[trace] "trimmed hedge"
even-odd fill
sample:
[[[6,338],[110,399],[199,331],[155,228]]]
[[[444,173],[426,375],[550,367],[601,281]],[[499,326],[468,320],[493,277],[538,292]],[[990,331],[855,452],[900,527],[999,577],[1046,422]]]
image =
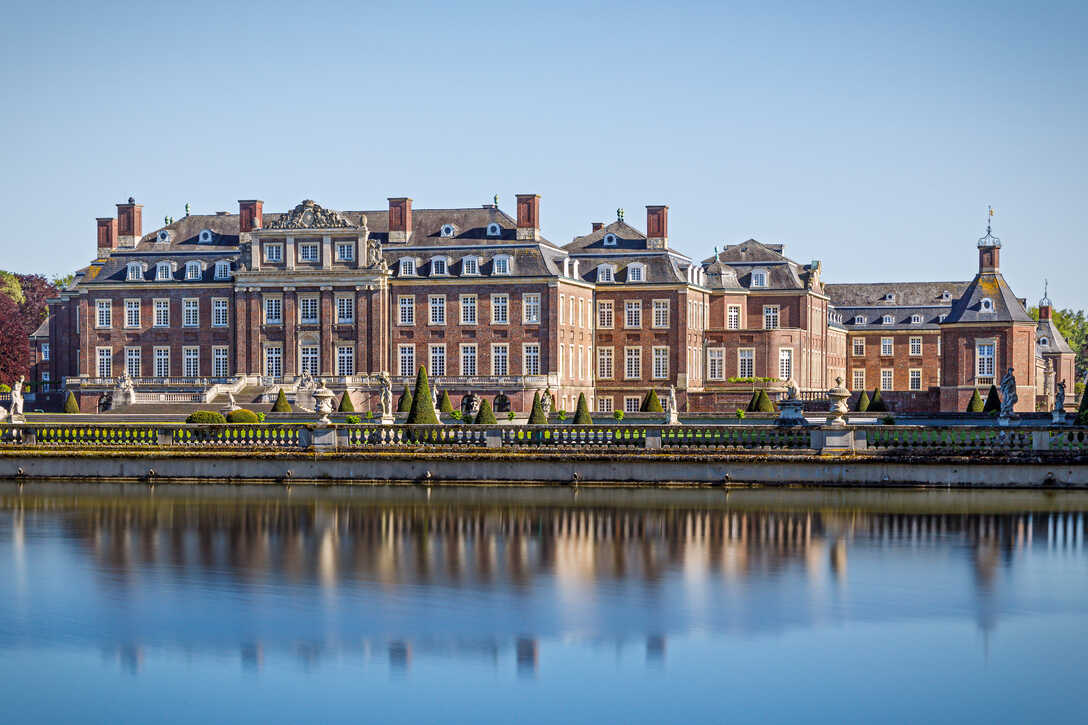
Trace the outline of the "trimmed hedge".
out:
[[[439,412],[446,414],[451,414],[455,412],[454,408],[446,390],[442,390],[439,399]]]
[[[186,423],[193,424],[223,424],[228,421],[221,413],[214,411],[195,411],[186,418]]]
[[[497,420],[495,416],[490,402],[485,397],[482,401],[474,422],[476,424],[497,424]]]
[[[356,411],[350,396],[349,391],[346,390],[342,395],[338,408],[338,412],[347,413],[352,413]]]
[[[290,413],[292,410],[284,391],[281,387],[278,391],[277,397],[274,405],[271,412],[282,413]]]
[[[545,425],[549,422],[542,409],[540,392],[538,390],[534,395],[534,397],[530,413],[527,424],[532,425]]]
[[[413,395],[406,384],[404,390],[398,401],[397,412],[402,413],[408,413],[411,411],[413,403]]]
[[[226,422],[233,423],[246,423],[253,424],[261,422],[258,415],[252,411],[245,409],[238,409],[229,413],[226,418]]]
[[[868,408],[868,412],[886,412],[887,410],[886,404],[883,400],[880,387],[875,388]]]
[[[871,402],[867,391],[863,390],[857,402],[855,409],[858,412],[867,412],[870,408]]]
[[[1001,399],[996,385],[991,385],[983,410],[984,413],[999,413],[1001,408]]]
[[[417,374],[416,385],[413,394],[412,406],[407,419],[406,424],[430,424],[435,425],[440,423],[433,405],[426,369],[420,365]]]
[[[580,393],[578,398],[576,411],[573,423],[575,425],[592,425],[593,422],[584,393]]]
[[[1078,425],[1088,425],[1088,390],[1084,393],[1082,393],[1080,405],[1074,422]]]
[[[640,409],[642,412],[663,413],[664,411],[655,390],[651,389],[644,398]]]
[[[764,389],[760,389],[758,396],[758,400],[756,410],[758,412],[772,413],[775,412],[775,407]]]
[[[972,413],[981,413],[985,412],[984,404],[977,388],[974,390],[965,412]]]
[[[64,407],[64,413],[80,413],[79,407],[73,392],[69,390]]]

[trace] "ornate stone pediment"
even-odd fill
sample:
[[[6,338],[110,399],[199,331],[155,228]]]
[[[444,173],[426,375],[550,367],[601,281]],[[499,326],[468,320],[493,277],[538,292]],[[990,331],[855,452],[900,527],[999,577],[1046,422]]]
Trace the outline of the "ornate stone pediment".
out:
[[[357,228],[350,221],[339,212],[322,207],[312,200],[305,200],[278,219],[265,225],[264,229],[319,229],[342,228]]]

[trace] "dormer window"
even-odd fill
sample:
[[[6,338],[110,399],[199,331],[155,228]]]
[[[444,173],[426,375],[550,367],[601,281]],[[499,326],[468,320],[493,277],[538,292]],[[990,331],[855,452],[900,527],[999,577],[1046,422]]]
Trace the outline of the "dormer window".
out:
[[[628,282],[645,282],[645,276],[644,265],[640,264],[632,264],[628,266]]]
[[[947,314],[940,314],[938,318],[938,323],[942,323],[946,320],[947,316]]]
[[[462,275],[479,275],[479,260],[475,257],[467,257],[462,260]]]
[[[598,282],[614,282],[614,269],[613,265],[603,264],[598,268]]]
[[[980,303],[980,312],[985,313],[990,313],[994,312],[994,306],[993,301],[989,298],[983,298]]]
[[[402,276],[416,276],[416,267],[414,259],[405,258],[400,260],[399,275]]]
[[[185,280],[197,280],[201,278],[201,266],[199,262],[187,262],[185,268]]]
[[[895,297],[894,293],[885,293],[884,298],[883,298],[885,302],[894,303],[895,301]]]
[[[767,274],[766,270],[753,270],[751,277],[751,287],[758,288],[763,288],[767,287]]]
[[[1049,345],[1049,341],[1047,337],[1041,337],[1039,340],[1039,345],[1042,347],[1048,347]]]
[[[604,246],[617,246],[617,238],[615,234],[609,233],[603,237],[603,242]]]
[[[200,243],[204,243],[205,244],[213,242],[213,232],[209,229],[205,229],[200,231],[198,239]]]
[[[439,275],[447,275],[448,271],[447,260],[444,258],[435,258],[431,260],[431,272],[432,276]]]
[[[923,320],[921,314],[914,314],[911,318],[911,324],[921,324]]]
[[[453,225],[449,224],[444,224],[440,230],[440,236],[444,238],[452,238],[455,234],[455,229]]]
[[[142,280],[142,265],[135,262],[131,262],[127,264],[126,277],[127,281],[135,281]]]
[[[230,263],[225,261],[218,261],[215,265],[215,279],[220,280],[230,279]]]
[[[952,295],[950,291],[946,290],[941,293],[941,299],[946,302],[951,301]]]
[[[883,315],[883,325],[890,325],[894,324],[894,319],[892,315]]]
[[[857,315],[854,319],[854,325],[863,325],[867,324],[867,318],[862,315]]]
[[[159,262],[156,266],[156,279],[159,281],[169,281],[172,277],[172,270],[170,262]]]
[[[158,232],[156,236],[157,242],[162,243],[170,243],[170,231],[163,229]]]
[[[499,224],[493,222],[487,225],[486,234],[489,237],[499,237],[501,234],[501,228]]]
[[[510,258],[507,256],[497,256],[493,262],[493,275],[510,275]]]

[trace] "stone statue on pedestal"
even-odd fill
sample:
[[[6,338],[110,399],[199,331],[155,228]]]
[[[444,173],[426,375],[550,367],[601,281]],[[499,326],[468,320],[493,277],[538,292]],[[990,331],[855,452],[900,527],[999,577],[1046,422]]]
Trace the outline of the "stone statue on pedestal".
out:
[[[1056,424],[1061,424],[1065,422],[1066,416],[1064,408],[1066,395],[1064,381],[1057,381],[1056,388],[1055,405],[1052,414],[1052,422]]]
[[[666,403],[666,425],[679,425],[678,412],[678,408],[674,386],[670,386],[670,388]]]
[[[1009,419],[1013,414],[1015,405],[1018,400],[1018,396],[1016,390],[1017,386],[1013,368],[1010,366],[1001,381],[1001,406],[999,416],[1000,418]]]
[[[553,402],[552,396],[550,388],[546,388],[541,397],[541,408],[545,416],[551,415],[550,414]]]
[[[393,413],[393,401],[392,382],[390,376],[384,372],[378,374],[378,378],[382,386],[382,390],[380,398],[383,418],[392,417]]]
[[[12,385],[10,415],[13,422],[22,422],[24,410],[23,391],[25,378],[21,375],[16,382]]]

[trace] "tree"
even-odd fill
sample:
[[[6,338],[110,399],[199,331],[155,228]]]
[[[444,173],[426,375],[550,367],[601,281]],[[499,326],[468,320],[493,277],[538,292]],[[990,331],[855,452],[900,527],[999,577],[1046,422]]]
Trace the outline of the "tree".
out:
[[[404,390],[398,401],[397,412],[400,413],[407,413],[411,411],[413,403],[413,395],[406,384]]]
[[[875,388],[868,407],[868,412],[886,412],[887,408],[885,403],[883,400],[880,387],[879,386]]]
[[[69,273],[65,275],[58,275],[51,278],[50,282],[58,291],[67,287],[73,283],[75,279],[75,273]]]
[[[655,390],[651,389],[645,397],[640,408],[641,412],[647,412],[660,413],[664,412]]]
[[[545,425],[549,422],[542,409],[540,392],[538,390],[534,395],[530,415],[526,424],[533,425]]]
[[[1088,392],[1082,393],[1082,396],[1078,412],[1075,419],[1076,425],[1081,426],[1088,425]]]
[[[972,413],[984,413],[984,404],[977,388],[974,391],[965,412]]]
[[[497,420],[495,416],[490,402],[485,397],[482,401],[474,422],[476,424],[497,424]]]
[[[19,306],[25,304],[25,298],[17,275],[0,269],[0,293],[10,298]]]
[[[69,391],[64,407],[64,413],[80,413],[79,407],[73,392]]]
[[[418,370],[415,388],[413,394],[412,406],[406,422],[413,425],[421,425],[425,424],[434,425],[440,423],[433,405],[427,374],[425,368],[421,366]]]
[[[771,413],[775,412],[775,407],[764,389],[760,389],[758,393],[757,407],[756,409],[758,412]]]
[[[991,413],[999,413],[1001,408],[1001,399],[996,385],[991,385],[984,407],[983,412],[988,414]]]
[[[28,330],[24,324],[17,304],[8,294],[0,294],[0,318],[3,322],[0,326],[0,381],[12,385],[19,376],[28,374],[30,352],[28,339],[33,330]]]
[[[1051,318],[1055,326],[1068,343],[1075,353],[1075,375],[1078,380],[1082,380],[1088,371],[1088,318],[1084,310],[1060,309],[1052,309]],[[1038,309],[1033,307],[1028,311],[1034,319],[1038,320]],[[1068,385],[1071,381],[1066,381]]]
[[[756,412],[758,409],[759,400],[759,396],[760,390],[753,390],[752,396],[746,408],[746,412]]]
[[[20,313],[27,328],[31,333],[35,330],[48,315],[48,307],[46,300],[58,294],[58,289],[43,276],[30,274],[32,275],[16,275],[24,297],[24,301],[20,306]]]
[[[443,390],[439,397],[439,410],[445,414],[452,414],[454,411],[451,401],[446,390]]]
[[[863,390],[860,395],[855,408],[856,412],[865,412],[869,410],[871,405],[871,402],[867,391]]]
[[[284,391],[281,387],[278,391],[277,397],[271,412],[282,413],[290,413],[292,409]]]
[[[342,395],[338,408],[338,412],[347,413],[354,413],[355,409],[348,390],[346,390]]]
[[[591,425],[593,422],[584,393],[580,393],[578,398],[576,411],[573,423],[575,425]]]

